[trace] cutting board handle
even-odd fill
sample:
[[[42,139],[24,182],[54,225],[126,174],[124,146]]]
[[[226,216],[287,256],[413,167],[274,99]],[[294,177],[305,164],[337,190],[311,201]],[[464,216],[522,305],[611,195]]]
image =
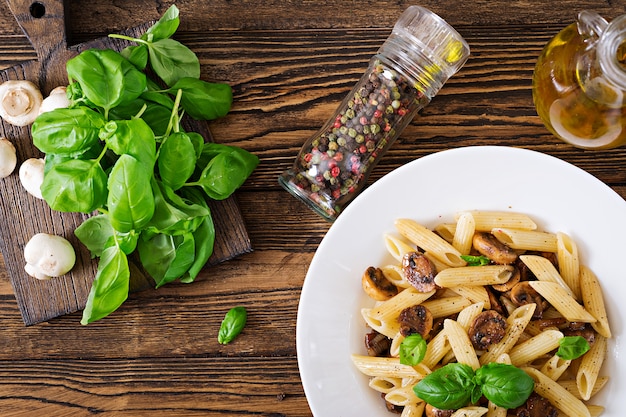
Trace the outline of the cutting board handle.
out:
[[[39,63],[41,67],[40,76],[39,85],[67,85],[67,76],[65,72],[65,63],[72,53],[68,49],[65,22],[65,7],[64,0],[7,0],[8,6],[18,23],[36,51]]]

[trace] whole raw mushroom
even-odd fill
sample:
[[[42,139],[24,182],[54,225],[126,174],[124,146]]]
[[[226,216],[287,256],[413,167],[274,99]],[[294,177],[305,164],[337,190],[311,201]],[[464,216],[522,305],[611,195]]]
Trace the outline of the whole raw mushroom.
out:
[[[20,182],[27,192],[37,198],[42,199],[41,184],[43,183],[44,175],[44,165],[45,163],[43,158],[29,158],[20,165],[19,174]]]
[[[64,86],[60,86],[53,89],[48,96],[43,101],[41,105],[39,110],[39,114],[50,111],[60,108],[65,108],[69,107],[71,103],[67,96],[67,87]]]
[[[16,126],[25,126],[33,123],[39,113],[40,106],[43,101],[43,97],[40,91],[36,85],[29,81],[21,80],[10,80],[0,84],[0,115],[6,122]]]
[[[7,139],[3,137],[0,137],[0,178],[4,178],[8,176],[13,172],[15,168],[17,163],[16,150],[14,145]]]
[[[69,272],[75,266],[76,257],[74,249],[70,242],[64,238],[60,236],[44,233],[36,233],[24,247],[24,256],[26,261],[25,270],[32,277],[43,280],[61,276]]]

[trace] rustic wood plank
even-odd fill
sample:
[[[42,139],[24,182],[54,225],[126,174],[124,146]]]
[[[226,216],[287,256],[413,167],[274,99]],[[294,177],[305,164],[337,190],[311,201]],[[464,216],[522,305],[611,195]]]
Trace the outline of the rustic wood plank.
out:
[[[254,409],[256,415],[298,417],[311,415],[301,385],[292,383],[299,375],[295,356],[279,357],[250,357],[243,363],[239,357],[210,357],[160,358],[148,360],[65,360],[61,362],[52,359],[0,361],[0,408],[6,416],[20,415],[26,409],[30,415],[65,416],[145,416],[158,414],[158,410],[165,410],[167,416],[231,416],[245,414]]]

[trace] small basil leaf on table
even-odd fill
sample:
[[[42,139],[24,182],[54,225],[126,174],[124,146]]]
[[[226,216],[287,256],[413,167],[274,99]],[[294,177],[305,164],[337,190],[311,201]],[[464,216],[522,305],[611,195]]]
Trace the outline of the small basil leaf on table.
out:
[[[154,41],[171,37],[177,31],[180,21],[178,8],[174,7],[170,7],[159,20],[146,31],[141,37],[142,40]]]
[[[247,319],[247,311],[242,305],[231,309],[227,312],[221,324],[218,334],[218,342],[221,344],[229,344],[233,339],[239,335],[245,326]]]
[[[107,176],[97,160],[88,160],[72,159],[53,166],[46,174],[40,189],[45,200],[52,209],[63,212],[72,212],[89,213],[104,205],[107,198]]]
[[[193,282],[203,267],[207,262],[213,252],[215,237],[215,228],[208,205],[201,192],[195,188],[187,187],[182,190],[181,194],[189,204],[197,205],[204,208],[207,212],[198,226],[193,232],[195,243],[195,258],[193,263],[189,268],[184,275],[180,277],[180,282],[187,283]]]
[[[117,309],[128,297],[130,277],[130,272],[126,255],[118,246],[111,246],[104,250],[100,259],[96,276],[91,288],[82,317],[81,324],[87,324],[105,317]]]

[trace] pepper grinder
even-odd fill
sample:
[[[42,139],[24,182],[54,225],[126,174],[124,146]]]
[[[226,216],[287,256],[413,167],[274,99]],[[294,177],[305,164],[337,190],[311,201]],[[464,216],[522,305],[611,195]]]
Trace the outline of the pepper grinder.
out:
[[[390,35],[370,61],[367,69],[361,78],[341,103],[334,114],[321,129],[304,143],[292,167],[279,176],[279,183],[287,190],[329,221],[334,221],[343,210],[365,187],[368,177],[379,160],[421,109],[428,105],[447,80],[463,66],[469,56],[469,46],[457,31],[435,13],[420,6],[410,6],[401,15]]]

